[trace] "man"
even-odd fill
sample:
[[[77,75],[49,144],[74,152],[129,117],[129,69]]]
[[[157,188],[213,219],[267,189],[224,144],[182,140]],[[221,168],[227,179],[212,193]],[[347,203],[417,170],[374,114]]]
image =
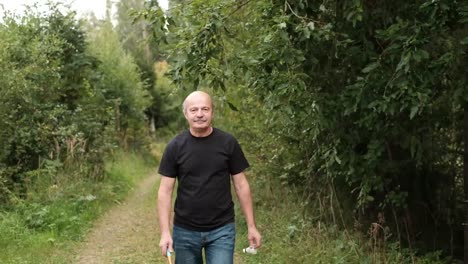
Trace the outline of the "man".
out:
[[[176,264],[203,264],[202,252],[204,248],[207,264],[226,264],[233,263],[234,246],[235,240],[234,211],[231,193],[231,178],[247,223],[249,246],[257,248],[261,246],[261,236],[256,227],[249,184],[243,171],[249,166],[238,142],[232,135],[212,127],[213,110],[214,106],[210,97],[206,92],[197,91],[190,94],[183,103],[183,113],[189,125],[189,129],[176,136],[167,146],[164,152],[159,169],[159,173],[162,177],[158,194],[158,205],[161,236],[159,247],[165,257],[168,249],[171,253],[175,249],[176,259]],[[173,233],[171,238],[170,230],[171,200],[176,180],[178,180],[177,195],[175,204]]]

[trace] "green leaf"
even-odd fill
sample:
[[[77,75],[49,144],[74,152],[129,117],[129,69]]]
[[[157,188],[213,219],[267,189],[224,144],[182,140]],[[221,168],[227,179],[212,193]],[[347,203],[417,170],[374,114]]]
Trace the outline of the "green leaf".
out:
[[[468,37],[466,37],[460,41],[460,44],[464,45],[468,45]]]
[[[417,112],[418,112],[419,108],[418,106],[414,106],[411,108],[410,115],[410,119],[413,119]]]
[[[334,155],[335,160],[337,163],[341,165],[341,163],[342,163],[340,158],[336,155]]]
[[[199,78],[195,78],[193,82],[193,89],[192,87],[193,91],[194,91],[198,89],[199,84],[200,80]]]
[[[237,107],[233,104],[231,102],[227,101],[227,103],[230,109],[234,111],[239,111]]]
[[[380,66],[380,62],[376,61],[378,62],[374,62],[367,65],[362,71],[364,73],[368,73],[372,71],[378,67]]]
[[[307,39],[311,38],[310,37],[310,30],[306,27],[305,29],[304,27],[303,34],[304,32],[304,37]]]
[[[411,53],[408,53],[404,55],[402,53],[401,59],[398,65],[397,66],[396,71],[399,71],[404,68],[405,72],[407,72],[409,68],[410,54]]]

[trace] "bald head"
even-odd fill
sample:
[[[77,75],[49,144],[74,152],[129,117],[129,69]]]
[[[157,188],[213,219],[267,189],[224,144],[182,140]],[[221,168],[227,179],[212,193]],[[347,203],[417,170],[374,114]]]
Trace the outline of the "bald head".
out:
[[[208,102],[212,110],[214,107],[211,97],[208,93],[201,91],[194,91],[187,96],[182,105],[183,111],[185,113],[186,113],[188,106],[194,103],[200,101]]]
[[[208,136],[212,131],[211,123],[213,116],[213,105],[212,100],[209,94],[200,91],[196,91],[187,96],[183,103],[183,107],[184,115],[190,127],[191,134],[197,137],[201,137]]]

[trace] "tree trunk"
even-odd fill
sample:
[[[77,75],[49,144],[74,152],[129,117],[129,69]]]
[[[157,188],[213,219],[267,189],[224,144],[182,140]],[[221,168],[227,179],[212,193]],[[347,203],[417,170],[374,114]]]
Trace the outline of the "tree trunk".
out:
[[[154,135],[156,130],[155,127],[155,116],[153,115],[151,115],[150,122],[150,129],[151,135]]]
[[[145,56],[145,60],[147,64],[147,65],[151,65],[152,61],[152,55],[149,43],[150,43],[149,36],[148,32],[147,31],[148,29],[145,23],[142,25],[143,29],[142,33],[143,35],[143,39],[145,43],[144,46]]]
[[[106,19],[107,21],[111,21],[111,14],[112,4],[111,0],[107,0],[106,3]]]
[[[464,108],[464,120],[463,125],[464,131],[464,185],[465,199],[464,203],[465,209],[464,234],[464,263],[468,263],[468,103],[465,103]]]

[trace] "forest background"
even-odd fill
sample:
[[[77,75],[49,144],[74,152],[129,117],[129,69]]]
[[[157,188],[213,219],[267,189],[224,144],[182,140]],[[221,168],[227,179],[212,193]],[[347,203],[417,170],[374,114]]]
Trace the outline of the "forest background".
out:
[[[285,263],[294,260],[303,263],[424,263],[460,263],[467,252],[462,223],[466,220],[467,160],[468,100],[467,77],[468,5],[466,1],[447,0],[389,1],[215,0],[171,1],[167,13],[159,8],[156,1],[122,0],[117,4],[116,25],[111,24],[110,10],[103,21],[92,16],[78,21],[75,14],[53,3],[47,12],[29,9],[23,14],[6,13],[0,26],[0,234],[0,244],[5,250],[1,257],[7,264],[47,258],[56,248],[65,249],[70,241],[79,240],[96,217],[125,195],[138,179],[112,168],[113,164],[129,162],[141,167],[141,172],[157,165],[151,153],[155,142],[164,142],[185,127],[179,104],[187,93],[197,89],[212,92],[216,106],[216,125],[236,135],[252,163],[250,172],[259,224],[266,238],[262,257],[246,260],[252,263]]]

